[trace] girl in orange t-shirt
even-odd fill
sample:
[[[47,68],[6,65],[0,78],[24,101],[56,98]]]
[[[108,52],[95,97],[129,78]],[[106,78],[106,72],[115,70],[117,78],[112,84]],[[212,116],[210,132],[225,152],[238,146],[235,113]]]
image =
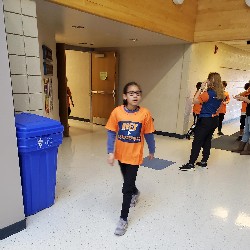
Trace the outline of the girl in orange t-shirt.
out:
[[[245,125],[246,113],[246,111],[247,103],[243,101],[242,102],[241,114],[240,119],[240,133],[238,138],[236,139],[239,141],[241,141]],[[250,83],[246,83],[244,86],[245,91],[239,95],[245,96],[248,96],[250,93],[247,91],[250,86]]]
[[[200,113],[202,106],[199,102],[198,104],[193,104],[193,110],[194,124],[196,123]],[[201,88],[202,82],[198,82],[196,85],[196,88],[197,90],[194,96],[196,95],[196,94],[199,90]]]
[[[190,128],[185,136],[186,138],[190,140],[191,136],[194,132],[195,127],[198,119],[199,117],[199,116],[202,106],[199,102],[198,104],[193,104],[193,116],[194,120],[193,124]],[[197,92],[196,90],[194,97],[196,94],[199,90],[201,88],[202,82],[198,82],[196,85],[196,86]]]
[[[218,112],[219,112],[219,118],[218,133],[216,134],[220,135],[224,135],[225,134],[221,131],[222,129],[222,123],[224,119],[224,117],[226,113],[226,105],[229,103],[230,99],[229,94],[225,89],[227,87],[227,83],[226,81],[222,81],[222,84],[224,88],[224,93],[225,98],[224,98],[223,102],[222,102]]]
[[[144,139],[145,137],[149,150],[149,159],[153,159],[155,151],[155,144],[153,132],[155,131],[151,114],[147,109],[139,106],[139,103],[141,99],[141,88],[136,82],[131,82],[126,84],[123,90],[124,105],[116,107],[112,112],[106,125],[108,132],[108,139],[107,143],[108,153],[108,162],[112,167],[114,164],[114,160],[117,159],[119,163],[122,175],[124,180],[122,192],[123,192],[123,200],[120,218],[114,234],[120,236],[125,234],[128,224],[127,219],[130,207],[135,205],[138,200],[140,193],[135,185],[137,173],[139,166],[143,161],[143,155]]]

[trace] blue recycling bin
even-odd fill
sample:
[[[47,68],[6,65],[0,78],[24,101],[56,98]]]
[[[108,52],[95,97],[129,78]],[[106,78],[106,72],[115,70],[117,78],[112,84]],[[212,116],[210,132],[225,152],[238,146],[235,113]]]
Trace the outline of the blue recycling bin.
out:
[[[15,115],[15,120],[19,161],[21,178],[24,208],[25,215],[28,216],[38,212],[53,205],[55,198],[56,176],[58,147],[62,143],[63,135],[63,127],[60,122],[44,117],[28,113],[23,113]]]

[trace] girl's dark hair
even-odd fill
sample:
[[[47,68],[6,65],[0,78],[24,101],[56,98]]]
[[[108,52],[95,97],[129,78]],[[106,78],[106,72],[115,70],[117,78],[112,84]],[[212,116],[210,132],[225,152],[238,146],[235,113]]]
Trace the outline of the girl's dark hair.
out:
[[[130,82],[126,84],[123,89],[123,94],[127,94],[128,88],[131,86],[137,86],[141,92],[141,88],[139,84],[135,82]],[[128,104],[127,101],[128,100],[123,99],[123,105],[127,106],[126,105]]]
[[[246,83],[244,86],[245,91],[246,90],[250,87],[250,83]]]
[[[197,90],[199,90],[201,88],[202,82],[198,82],[196,85]]]

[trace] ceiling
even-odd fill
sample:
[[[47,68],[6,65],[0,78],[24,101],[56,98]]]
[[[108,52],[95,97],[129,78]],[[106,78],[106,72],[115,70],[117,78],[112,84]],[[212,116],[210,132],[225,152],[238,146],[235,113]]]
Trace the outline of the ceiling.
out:
[[[100,47],[122,47],[143,46],[158,45],[181,44],[186,44],[187,42],[180,39],[174,38],[139,28],[108,19],[72,9],[62,6],[44,1],[45,0],[36,0],[37,4],[37,15],[39,20],[48,25],[50,28],[55,30],[55,37],[57,42],[78,46],[95,48]],[[71,26],[81,26],[85,28],[75,28]],[[130,39],[138,39],[135,41]],[[87,43],[85,44],[79,44],[81,43]]]
[[[37,4],[37,13],[38,19],[55,31],[55,36],[56,42],[64,43],[66,44],[91,48],[106,47],[123,47],[146,46],[159,45],[182,44],[187,44],[186,41],[168,36],[153,32],[115,21],[90,14],[72,9],[66,7],[41,0],[36,0]],[[247,40],[239,40],[235,41],[221,41],[224,43],[242,50],[250,52],[250,45],[247,45]],[[71,26],[80,26],[85,28],[76,28]],[[132,40],[136,39],[136,41]]]

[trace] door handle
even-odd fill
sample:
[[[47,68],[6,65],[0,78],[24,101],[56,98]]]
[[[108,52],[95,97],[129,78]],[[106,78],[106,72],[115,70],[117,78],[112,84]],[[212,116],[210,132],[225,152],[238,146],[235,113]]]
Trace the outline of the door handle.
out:
[[[115,90],[114,90],[111,92],[106,92],[101,90],[95,91],[97,90],[93,90],[92,89],[91,94],[100,94],[113,95],[114,98],[115,94]]]

